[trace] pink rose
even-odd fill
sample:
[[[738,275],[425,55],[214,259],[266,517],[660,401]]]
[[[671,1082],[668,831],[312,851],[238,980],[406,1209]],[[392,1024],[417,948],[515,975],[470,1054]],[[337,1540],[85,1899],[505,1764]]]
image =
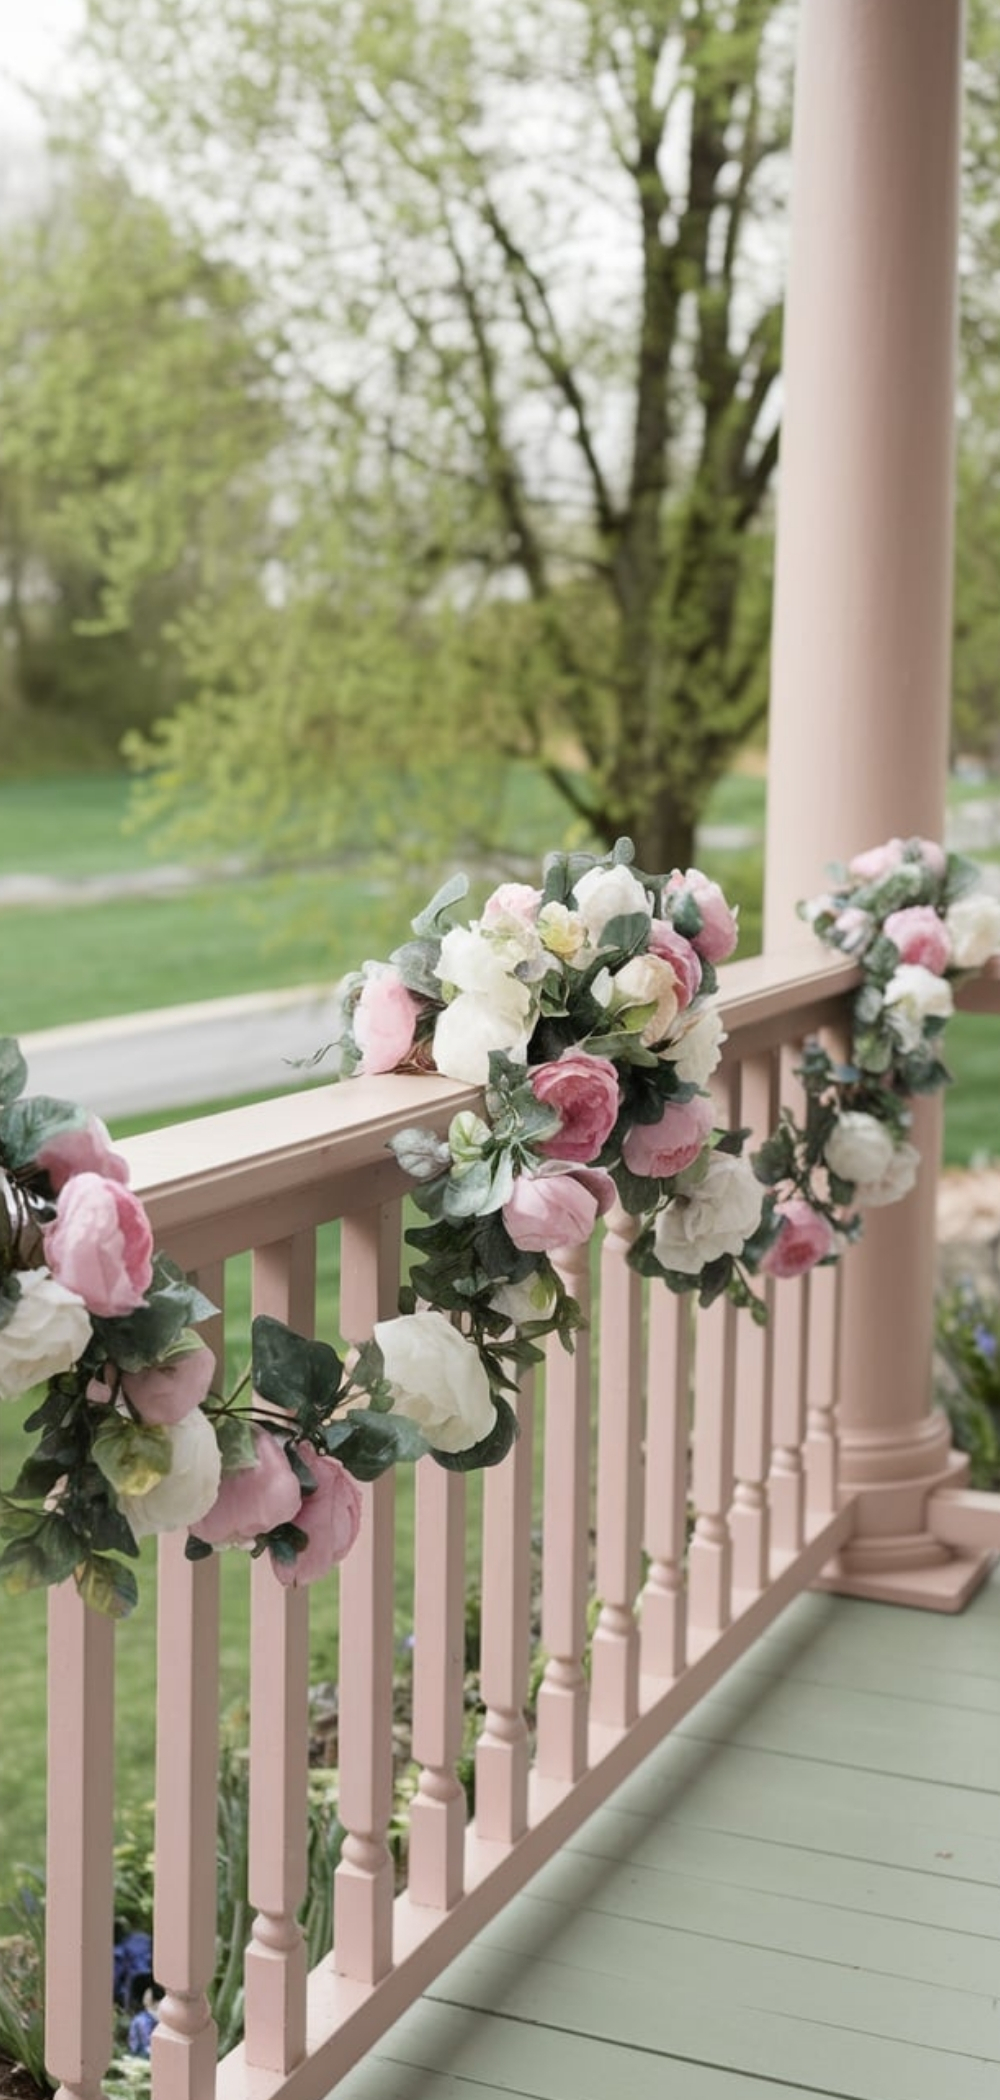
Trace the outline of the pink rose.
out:
[[[500,885],[490,896],[483,907],[482,920],[488,927],[495,919],[511,916],[533,926],[537,918],[542,898],[542,891],[524,883],[509,882]]]
[[[616,1124],[619,1106],[619,1085],[615,1065],[607,1058],[566,1050],[558,1060],[535,1068],[529,1075],[535,1098],[558,1111],[561,1120],[558,1132],[539,1147],[547,1156],[584,1164],[595,1158]]]
[[[898,949],[901,962],[919,964],[936,974],[943,972],[951,958],[951,943],[946,927],[932,905],[908,907],[892,913],[885,919],[883,931]]]
[[[836,1240],[830,1222],[802,1198],[794,1197],[777,1206],[775,1215],[781,1221],[778,1236],[762,1260],[761,1269],[777,1279],[788,1279],[802,1275],[831,1253]]]
[[[45,1143],[36,1156],[36,1162],[48,1175],[54,1189],[57,1193],[69,1178],[84,1172],[91,1172],[124,1185],[129,1182],[129,1168],[124,1158],[112,1149],[110,1135],[104,1122],[97,1115],[89,1114],[84,1128],[59,1132]]]
[[[943,847],[936,841],[920,838],[916,841],[920,848],[922,857],[930,872],[940,878],[946,873],[947,856]]]
[[[882,845],[867,850],[853,857],[848,864],[850,873],[867,882],[877,881],[898,867],[903,857],[903,841],[896,836]]]
[[[394,1070],[406,1057],[413,1046],[419,1003],[405,986],[398,972],[390,966],[384,966],[366,978],[354,1012],[352,1025],[355,1040],[362,1053],[359,1069],[360,1074],[380,1074]]]
[[[738,928],[735,914],[728,904],[719,885],[696,869],[689,869],[683,874],[676,869],[668,880],[667,890],[671,895],[686,891],[693,897],[702,918],[702,929],[692,937],[692,944],[700,957],[715,964],[724,961],[734,952],[738,941]]]
[[[606,1171],[587,1167],[565,1170],[553,1161],[534,1174],[521,1174],[515,1181],[513,1191],[502,1211],[503,1222],[514,1245],[523,1251],[548,1252],[556,1248],[577,1246],[589,1238],[598,1217],[608,1210],[615,1198],[614,1182]]]
[[[216,1360],[206,1345],[199,1345],[165,1363],[133,1373],[124,1373],[121,1382],[124,1393],[143,1421],[154,1424],[174,1424],[203,1403],[210,1389]]]
[[[251,1432],[257,1456],[254,1464],[223,1475],[216,1498],[209,1511],[190,1527],[193,1535],[214,1546],[251,1546],[261,1534],[279,1525],[298,1520],[303,1488],[287,1459],[283,1441],[267,1429],[254,1426]]]
[[[302,1443],[298,1448],[316,1481],[315,1491],[304,1496],[293,1521],[308,1537],[309,1545],[296,1556],[294,1564],[279,1563],[272,1555],[272,1566],[279,1581],[286,1586],[299,1587],[324,1575],[347,1555],[356,1540],[361,1523],[362,1499],[358,1483],[337,1459],[317,1453],[309,1443]]]
[[[653,919],[650,931],[649,952],[660,959],[668,962],[674,971],[678,1008],[683,1011],[695,996],[701,984],[702,968],[698,953],[690,941],[676,931],[668,920]]]
[[[686,1102],[669,1104],[656,1124],[635,1123],[628,1132],[622,1148],[624,1163],[637,1176],[666,1179],[683,1171],[699,1157],[713,1127],[713,1110],[711,1100],[699,1093]]]
[[[127,1188],[94,1172],[81,1172],[69,1177],[58,1196],[56,1220],[44,1229],[45,1259],[58,1281],[81,1297],[90,1312],[106,1318],[125,1315],[141,1304],[152,1280],[153,1235],[143,1206]]]

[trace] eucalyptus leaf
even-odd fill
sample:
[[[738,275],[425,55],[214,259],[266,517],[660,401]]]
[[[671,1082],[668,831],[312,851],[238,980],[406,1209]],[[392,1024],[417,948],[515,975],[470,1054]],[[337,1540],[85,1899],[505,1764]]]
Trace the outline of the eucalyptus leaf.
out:
[[[27,1066],[16,1037],[1,1037],[0,1042],[0,1105],[6,1106],[12,1103],[23,1093],[27,1080]]]
[[[420,939],[432,938],[441,932],[440,921],[453,905],[459,902],[468,894],[469,884],[468,877],[461,873],[456,873],[441,886],[429,903],[411,922],[414,934]]]
[[[389,1148],[394,1154],[400,1167],[413,1179],[422,1182],[435,1179],[449,1169],[451,1158],[448,1143],[431,1131],[417,1127],[408,1127],[389,1140]]]
[[[15,1170],[32,1164],[44,1146],[57,1136],[87,1128],[87,1111],[78,1105],[45,1095],[13,1099],[0,1112],[0,1153],[9,1167]]]
[[[407,989],[419,997],[440,1001],[442,994],[441,982],[434,969],[440,953],[440,940],[424,938],[404,943],[391,954],[390,959]]]

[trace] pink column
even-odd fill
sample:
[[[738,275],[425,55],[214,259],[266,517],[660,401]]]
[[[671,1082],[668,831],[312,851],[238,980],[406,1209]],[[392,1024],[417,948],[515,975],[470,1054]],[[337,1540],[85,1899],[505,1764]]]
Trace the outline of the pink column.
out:
[[[785,334],[784,407],[775,609],[765,916],[765,947],[778,952],[810,938],[794,914],[794,900],[822,889],[825,864],[895,834],[940,837],[943,827],[950,647],[957,225],[962,7],[955,0],[805,0],[796,93],[791,261]],[[950,1562],[924,1528],[926,1493],[951,1473],[944,1418],[930,1413],[929,1378],[933,1293],[935,1164],[941,1131],[937,1106],[923,1107],[914,1135],[926,1158],[919,1190],[903,1204],[870,1218],[864,1247],[846,1265],[841,1373],[842,1486],[860,1494],[860,1535],[841,1557],[843,1584],[863,1594],[956,1609],[978,1574],[978,1566]]]

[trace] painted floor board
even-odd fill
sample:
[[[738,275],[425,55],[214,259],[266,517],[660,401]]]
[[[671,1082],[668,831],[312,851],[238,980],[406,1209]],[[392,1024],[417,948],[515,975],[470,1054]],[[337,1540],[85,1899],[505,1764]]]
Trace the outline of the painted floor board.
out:
[[[954,1620],[816,1594],[800,1599],[560,1853],[455,1962],[337,2090],[336,2100],[657,2100],[994,2100],[1000,2096],[1000,1575]]]
[[[456,2085],[421,2084],[384,2091],[376,2078],[355,2088],[356,2072],[337,2089],[336,2100],[485,2100],[485,2096],[530,2096],[530,2100],[607,2100],[610,2094],[625,2100],[795,2100],[795,2095],[809,2095],[811,2100],[842,2100],[826,2084],[803,2085],[764,2076],[749,2083],[739,2072],[637,2047],[608,2043],[603,2040],[425,1999],[399,2024],[372,2061],[395,2072],[397,2056],[404,2056],[419,2078],[450,2077]]]

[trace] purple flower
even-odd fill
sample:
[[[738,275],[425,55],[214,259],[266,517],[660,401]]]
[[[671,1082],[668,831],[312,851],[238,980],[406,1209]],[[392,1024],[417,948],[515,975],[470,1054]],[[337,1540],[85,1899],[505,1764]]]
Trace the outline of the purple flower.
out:
[[[988,1328],[981,1323],[974,1328],[973,1337],[975,1345],[981,1356],[991,1361],[996,1358],[998,1346],[996,1335]]]

